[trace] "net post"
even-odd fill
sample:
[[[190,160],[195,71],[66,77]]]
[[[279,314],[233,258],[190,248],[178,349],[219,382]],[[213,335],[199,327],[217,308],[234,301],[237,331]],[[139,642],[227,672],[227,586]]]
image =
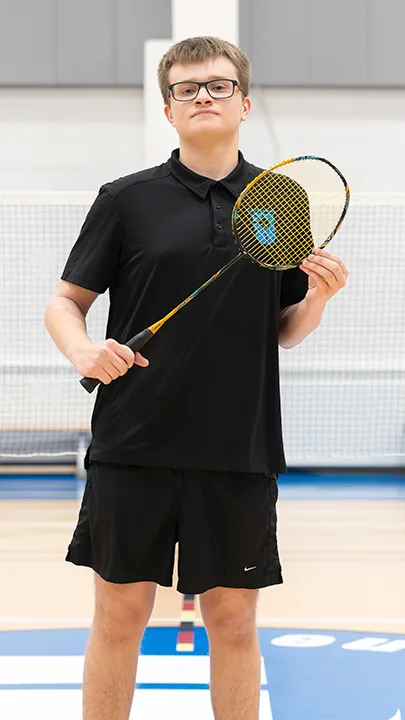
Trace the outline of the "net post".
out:
[[[87,440],[84,434],[80,434],[78,439],[78,443],[76,455],[76,468],[75,472],[76,478],[86,478],[86,470],[84,464],[84,462],[87,450],[88,444]]]

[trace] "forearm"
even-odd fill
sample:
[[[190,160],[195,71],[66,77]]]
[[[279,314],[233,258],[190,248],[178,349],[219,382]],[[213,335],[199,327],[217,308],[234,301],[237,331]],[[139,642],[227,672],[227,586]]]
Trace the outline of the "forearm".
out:
[[[319,326],[327,302],[314,300],[312,302],[306,297],[301,302],[291,306],[284,311],[280,320],[279,337],[279,345],[286,349],[292,348],[300,343]]]
[[[83,312],[76,303],[68,298],[59,297],[51,300],[46,309],[44,318],[46,327],[53,341],[63,355],[74,365],[74,359],[78,352],[92,343],[87,334],[85,317]]]

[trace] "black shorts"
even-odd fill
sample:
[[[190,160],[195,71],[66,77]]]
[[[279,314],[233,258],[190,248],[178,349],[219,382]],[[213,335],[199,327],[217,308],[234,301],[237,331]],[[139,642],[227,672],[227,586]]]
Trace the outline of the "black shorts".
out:
[[[75,564],[90,567],[106,581],[121,583],[148,581],[171,587],[176,543],[178,542],[178,591],[185,594],[200,594],[214,587],[248,588],[255,589],[282,582],[276,535],[277,525],[276,506],[278,494],[277,477],[257,474],[187,470],[91,463],[77,525],[65,559]]]

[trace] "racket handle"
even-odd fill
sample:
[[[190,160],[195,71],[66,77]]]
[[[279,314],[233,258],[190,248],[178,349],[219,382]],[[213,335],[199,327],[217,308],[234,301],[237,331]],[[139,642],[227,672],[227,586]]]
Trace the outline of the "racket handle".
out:
[[[125,345],[131,349],[134,353],[139,350],[153,337],[153,333],[147,328],[146,328],[128,341]],[[80,383],[85,389],[90,395],[94,390],[101,382],[98,378],[81,378]]]
[[[139,350],[153,337],[154,333],[148,328],[142,331],[128,341],[126,344],[134,353]]]
[[[86,377],[86,378],[81,378],[80,383],[85,389],[90,395],[98,385],[99,385],[101,381],[99,379]]]

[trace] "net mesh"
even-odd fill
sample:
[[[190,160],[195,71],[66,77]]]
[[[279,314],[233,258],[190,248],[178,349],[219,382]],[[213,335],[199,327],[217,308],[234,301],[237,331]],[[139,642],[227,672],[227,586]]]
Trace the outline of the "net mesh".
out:
[[[351,273],[346,288],[329,302],[320,328],[295,349],[280,351],[283,421],[286,455],[288,464],[306,466],[405,465],[405,286],[403,279],[405,264],[405,195],[352,196],[349,213],[330,250],[341,256]],[[46,304],[57,283],[68,255],[95,194],[89,193],[0,194],[0,223],[1,271],[0,294],[1,333],[0,356],[0,461],[6,463],[25,458],[46,460],[74,458],[81,443],[87,442],[95,395],[88,395],[79,384],[76,372],[54,346],[44,327],[43,315]],[[107,294],[97,299],[88,316],[89,335],[95,341],[103,339],[108,308]]]

